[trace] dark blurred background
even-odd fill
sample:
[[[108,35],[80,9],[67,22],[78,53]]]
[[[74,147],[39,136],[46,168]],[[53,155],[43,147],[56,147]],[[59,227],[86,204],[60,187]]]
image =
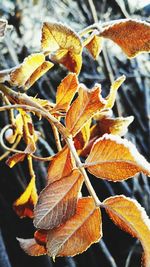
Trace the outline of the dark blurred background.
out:
[[[142,249],[140,243],[117,228],[108,218],[103,211],[103,231],[104,235],[103,240],[93,246],[81,255],[71,258],[58,258],[54,264],[48,256],[37,257],[31,257],[27,255],[21,250],[15,237],[29,238],[33,236],[34,228],[31,219],[19,219],[12,208],[12,204],[20,195],[24,190],[29,181],[29,177],[25,163],[20,164],[10,170],[3,159],[0,164],[0,267],[52,267],[82,267],[86,266],[99,267],[140,267]],[[146,0],[136,0],[132,1],[126,0],[45,0],[18,0],[14,1],[8,0],[0,0],[0,16],[7,19],[10,25],[13,25],[13,29],[7,31],[5,38],[0,41],[0,68],[3,69],[9,68],[21,63],[26,56],[33,52],[38,52],[40,49],[40,31],[43,21],[60,21],[78,31],[91,24],[94,23],[94,10],[99,21],[105,22],[116,19],[127,18],[137,18],[150,22],[150,1]],[[79,80],[84,83],[90,88],[97,82],[102,84],[103,94],[107,96],[112,80],[124,74],[128,77],[119,90],[113,112],[115,116],[124,116],[133,115],[135,118],[126,137],[136,144],[139,151],[149,160],[150,142],[150,54],[141,54],[136,59],[128,60],[117,45],[113,44],[111,41],[107,41],[102,52],[97,61],[94,61],[86,50],[84,50],[83,57],[83,65]],[[94,178],[91,180],[97,193],[101,200],[112,195],[121,194],[137,199],[150,215],[150,183],[147,177],[143,175],[137,175],[139,176],[121,183],[113,183]],[[55,101],[55,95],[56,87],[67,72],[65,68],[56,65],[52,70],[45,75],[28,91],[29,95],[34,95]],[[45,156],[54,154],[56,149],[51,130],[45,120],[39,121],[35,121],[36,129],[42,132],[42,136],[39,143],[39,155]],[[44,187],[46,178],[46,171],[47,165],[43,163],[35,162],[34,165],[37,176],[37,186],[39,191]],[[7,112],[0,115],[0,129],[8,122]],[[84,195],[87,191],[84,187]],[[3,153],[2,147],[0,153]]]

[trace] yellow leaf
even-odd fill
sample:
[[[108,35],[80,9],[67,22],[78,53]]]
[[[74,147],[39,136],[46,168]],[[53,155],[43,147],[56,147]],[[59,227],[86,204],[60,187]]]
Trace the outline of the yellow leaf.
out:
[[[69,109],[66,115],[66,126],[72,135],[75,136],[85,124],[88,120],[92,118],[96,113],[104,108],[105,104],[105,100],[100,96],[101,89],[100,85],[97,84],[92,90],[89,90],[82,85],[83,86],[79,88],[79,95],[73,103]]]
[[[44,229],[46,230],[54,228],[68,220],[69,218],[73,216],[76,210],[76,206],[78,194],[80,192],[83,181],[83,178],[81,174],[78,170],[73,170],[71,174],[68,175],[53,183],[48,184],[39,195],[39,198],[34,210],[34,224],[36,228]]]
[[[66,26],[60,23],[50,23],[46,22],[43,24],[42,33],[42,38],[41,43],[43,51],[47,54],[52,53],[50,56],[51,59],[66,66],[70,71],[74,72],[79,73],[82,65],[82,56],[81,58],[82,50],[82,44],[79,36],[73,30]]]
[[[42,75],[49,69],[53,66],[53,64],[45,61],[45,56],[41,53],[36,53],[34,54],[33,54],[24,59],[23,63],[13,71],[10,74],[10,81],[11,85],[21,87],[25,87],[23,88],[27,89]]]
[[[33,209],[35,205],[37,202],[38,197],[36,189],[35,181],[35,177],[32,177],[31,180],[23,194],[14,202],[13,207],[15,211],[20,218],[26,217],[33,218]]]
[[[150,220],[147,215],[145,211],[136,200],[133,200],[122,195],[118,196],[116,196],[108,198],[102,204],[106,210],[109,216],[117,226],[118,226],[123,230],[127,232],[140,240],[144,250],[145,255],[144,258],[144,266],[146,267],[150,267]]]
[[[129,141],[121,138],[121,137],[109,134],[105,134],[104,136],[96,140],[87,159],[85,164],[90,172],[97,177],[113,181],[121,181],[129,178],[140,172],[142,172],[147,175],[150,175],[150,165],[143,156],[139,153],[134,145]]]
[[[85,198],[79,199],[77,206],[76,214],[68,220],[62,225],[48,232],[47,247],[48,255],[54,258],[57,256],[74,256],[78,254],[83,252],[89,248],[91,244],[98,242],[102,236],[101,220],[101,216],[100,209],[95,206],[93,199],[89,197],[90,198]]]
[[[125,75],[122,75],[122,76],[118,78],[118,79],[113,82],[111,86],[109,95],[106,97],[106,101],[107,101],[105,108],[112,108],[114,105],[116,99],[116,95],[117,91],[121,85],[125,80],[126,79]]]
[[[109,26],[103,29],[99,36],[110,39],[120,46],[126,55],[130,58],[134,57],[138,54],[144,52],[150,52],[150,24],[143,21],[132,19],[126,19],[115,22]]]
[[[76,149],[79,155],[81,153],[84,148],[88,143],[90,136],[90,130],[91,120],[89,120],[84,126],[81,130],[74,138],[74,144]]]

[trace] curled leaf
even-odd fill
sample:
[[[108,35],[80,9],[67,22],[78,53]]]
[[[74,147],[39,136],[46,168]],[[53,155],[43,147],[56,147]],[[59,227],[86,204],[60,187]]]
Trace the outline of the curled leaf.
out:
[[[36,228],[45,229],[47,230],[56,227],[64,222],[74,215],[76,209],[77,197],[80,190],[83,182],[83,178],[79,171],[78,170],[74,170],[70,175],[50,184],[40,193],[39,198],[34,210],[34,224]]]
[[[15,211],[20,218],[26,217],[33,218],[33,211],[34,207],[37,202],[38,197],[36,187],[35,181],[35,177],[32,177],[31,180],[23,194],[13,203],[13,207]]]
[[[89,197],[90,198],[85,198],[79,199],[77,206],[76,214],[68,220],[62,225],[48,232],[47,247],[48,255],[54,258],[54,260],[56,256],[74,256],[88,249],[90,245],[99,241],[102,236],[101,220],[101,216],[100,209],[95,206],[93,199]]]
[[[45,56],[41,53],[36,53],[34,54],[33,54],[24,59],[23,63],[13,71],[10,74],[10,81],[11,85],[21,87],[25,87],[23,88],[27,89],[39,78],[48,70],[54,65],[50,62],[45,61]]]
[[[72,135],[75,136],[85,124],[88,120],[92,118],[96,113],[104,108],[105,104],[105,100],[101,97],[100,92],[101,94],[101,87],[98,83],[92,90],[89,90],[82,85],[79,89],[79,95],[74,102],[73,102],[66,115],[66,126]]]
[[[143,156],[139,153],[134,145],[129,141],[121,138],[121,137],[109,134],[105,134],[104,136],[96,140],[87,159],[85,164],[89,171],[97,177],[113,181],[121,181],[129,178],[140,172],[142,172],[147,175],[150,175],[150,165]]]
[[[21,247],[28,255],[33,256],[38,256],[45,255],[47,254],[47,250],[46,250],[45,246],[40,245],[36,242],[34,238],[28,239],[17,238],[17,239],[19,242]]]
[[[121,85],[125,80],[126,79],[125,75],[123,75],[121,76],[113,82],[111,86],[109,95],[106,97],[106,101],[107,101],[105,108],[112,108],[114,105],[116,99],[116,95],[117,91]]]
[[[133,200],[122,195],[118,196],[116,196],[108,198],[104,201],[102,205],[103,205],[110,218],[114,221],[113,222],[123,230],[127,232],[140,240],[144,250],[144,265],[145,267],[149,267],[150,265],[150,220],[147,215],[145,211],[141,206],[136,200]]]
[[[51,58],[55,61],[64,65],[71,71],[74,72],[79,73],[81,68],[82,63],[82,59],[81,55],[82,51],[82,44],[80,38],[73,30],[66,26],[60,23],[50,23],[46,22],[43,24],[42,33],[42,37],[41,42],[42,48],[45,53],[50,54]]]
[[[150,52],[150,24],[143,21],[132,19],[124,19],[117,22],[115,22],[109,26],[103,29],[99,36],[110,39],[120,46],[126,55],[130,58],[134,57],[138,54],[144,52]]]

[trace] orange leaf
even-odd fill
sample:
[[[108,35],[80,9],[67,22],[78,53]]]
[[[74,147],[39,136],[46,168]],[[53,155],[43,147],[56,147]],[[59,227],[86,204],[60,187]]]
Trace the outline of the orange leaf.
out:
[[[66,126],[72,135],[75,136],[85,124],[88,120],[92,118],[96,113],[104,108],[105,103],[104,99],[100,96],[101,89],[100,85],[97,84],[92,90],[89,90],[82,85],[79,90],[79,95],[75,101],[73,103],[69,109],[66,115]]]
[[[36,189],[35,181],[35,177],[32,177],[32,178],[26,189],[22,195],[14,202],[13,207],[15,211],[20,218],[26,217],[33,218],[33,210],[34,206],[37,202],[38,197]]]
[[[47,254],[47,250],[46,250],[45,246],[44,246],[37,244],[34,238],[28,239],[17,238],[17,239],[19,242],[21,247],[28,255],[33,256],[38,256],[45,255]]]
[[[103,38],[99,36],[98,35],[98,31],[96,30],[90,35],[92,36],[90,36],[84,41],[83,46],[85,46],[91,54],[94,59],[97,59],[102,49],[102,40]]]
[[[47,230],[56,227],[64,222],[74,215],[76,208],[77,197],[80,190],[83,182],[83,178],[79,171],[78,170],[74,170],[70,175],[50,184],[40,193],[38,201],[36,206],[34,210],[34,224],[36,228],[45,229]]]
[[[121,138],[121,137],[109,134],[105,134],[104,136],[96,140],[87,159],[85,164],[89,171],[97,177],[113,181],[121,181],[129,178],[140,172],[146,173],[145,174],[150,176],[150,165],[143,156],[139,153],[134,145],[129,141]]]
[[[52,161],[50,162],[48,170],[48,177],[47,175],[48,184],[58,180],[62,178],[63,177],[67,176],[71,173],[73,168],[75,167],[75,163],[72,157],[72,155],[69,149],[65,146],[63,149],[54,156]]]
[[[56,105],[53,109],[52,111],[61,111],[65,112],[67,111],[74,96],[78,88],[78,82],[76,74],[72,73],[70,73],[63,79],[57,89],[56,98]]]
[[[145,211],[141,206],[136,200],[133,200],[122,195],[118,196],[111,197],[105,200],[102,205],[103,205],[110,218],[114,221],[113,222],[123,230],[127,232],[140,240],[144,250],[145,254],[144,260],[145,262],[145,267],[150,267],[150,220],[147,215]]]
[[[56,61],[65,65],[70,71],[74,72],[79,73],[82,63],[82,59],[81,55],[82,51],[82,44],[80,38],[73,30],[66,26],[60,23],[50,23],[46,22],[43,24],[42,33],[42,38],[41,43],[43,51],[48,54],[53,52],[52,59]]]
[[[101,37],[104,37],[110,39],[120,46],[126,55],[130,58],[134,57],[138,54],[142,52],[150,52],[150,24],[143,21],[130,19],[125,19],[117,22],[115,22],[109,26],[103,29],[101,33],[100,34]]]
[[[81,253],[89,248],[91,244],[98,242],[102,236],[101,221],[101,216],[100,209],[96,207],[92,198],[88,197],[89,198],[85,198],[79,199],[77,206],[76,214],[68,220],[67,219],[66,223],[48,232],[47,247],[48,254],[55,259],[56,256],[74,256]]]
[[[10,83],[14,86],[22,87],[22,86],[26,89],[27,89],[42,75],[49,69],[53,66],[53,64],[45,61],[45,56],[41,53],[37,53],[33,54],[24,59],[23,63],[13,71],[11,72],[10,77]]]
[[[124,118],[125,117],[120,117],[114,118],[104,117],[97,122],[91,129],[91,139],[93,139],[95,137],[100,137],[104,134],[106,133],[116,135],[122,136],[125,135],[128,129],[128,126],[132,123],[133,119],[133,116],[131,116]]]

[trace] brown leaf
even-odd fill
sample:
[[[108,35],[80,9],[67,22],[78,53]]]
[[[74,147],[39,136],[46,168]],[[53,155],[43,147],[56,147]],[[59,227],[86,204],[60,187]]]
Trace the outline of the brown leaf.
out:
[[[56,256],[74,256],[81,253],[89,248],[91,244],[98,242],[102,236],[101,221],[101,216],[100,209],[96,207],[92,198],[88,197],[89,198],[85,198],[79,199],[77,206],[76,214],[68,220],[67,219],[66,223],[50,231],[49,230],[47,245],[48,255],[54,258],[54,260]]]
[[[0,19],[0,37],[2,37],[6,34],[5,33],[7,26],[7,21],[3,19]]]
[[[87,159],[85,164],[90,172],[97,177],[113,181],[121,181],[129,178],[140,172],[142,172],[147,175],[150,175],[150,165],[143,156],[139,153],[134,145],[129,141],[121,138],[121,137],[109,134],[105,134],[104,136],[96,140]]]
[[[34,210],[34,224],[36,228],[45,229],[47,230],[56,227],[64,222],[74,215],[76,209],[77,197],[80,190],[83,182],[83,178],[79,171],[77,170],[73,170],[73,171],[70,175],[50,184],[40,193],[38,201],[36,206]]]
[[[79,73],[81,68],[82,63],[82,59],[81,55],[82,51],[82,44],[79,36],[71,29],[67,26],[62,25],[64,24],[58,23],[50,23],[46,22],[43,24],[42,33],[42,38],[41,43],[43,51],[48,54],[53,52],[53,54],[51,54],[51,58],[59,63],[64,64],[70,71],[74,72]]]
[[[33,211],[34,207],[37,202],[38,197],[35,182],[35,177],[32,177],[31,180],[23,194],[14,202],[13,207],[15,211],[20,218],[26,217],[33,218]]]
[[[67,111],[74,96],[78,88],[78,82],[77,77],[75,73],[70,73],[63,79],[57,89],[56,98],[56,106],[53,108],[52,113],[53,111],[57,111],[66,112]]]
[[[102,49],[102,40],[103,38],[99,36],[98,35],[98,31],[96,30],[90,35],[92,36],[90,36],[84,41],[83,46],[85,46],[91,54],[94,59],[96,60],[98,57]]]
[[[37,243],[42,246],[45,246],[47,241],[47,234],[48,234],[47,230],[42,230],[44,229],[40,230],[37,230],[34,234],[34,238]]]
[[[28,239],[17,238],[17,239],[19,242],[21,247],[28,255],[33,256],[38,256],[45,255],[47,254],[47,250],[46,250],[45,246],[40,246],[42,245],[37,244],[34,238]]]
[[[48,175],[47,178],[48,184],[58,180],[62,178],[63,177],[68,176],[72,171],[75,166],[75,162],[74,161],[71,153],[67,146],[65,146],[62,150],[55,155],[49,165],[48,171]]]
[[[24,59],[23,63],[13,71],[10,74],[10,81],[11,85],[21,87],[25,87],[23,88],[27,89],[40,77],[49,69],[53,66],[53,64],[49,62],[45,61],[45,56],[41,53],[37,53],[33,54]]]
[[[69,109],[66,115],[66,126],[72,135],[75,136],[85,124],[88,120],[92,118],[96,113],[104,108],[105,103],[104,99],[100,96],[101,89],[100,85],[97,84],[92,90],[89,90],[82,85],[79,90],[79,95],[73,103]]]
[[[110,218],[114,221],[113,222],[123,230],[127,232],[140,240],[144,250],[145,256],[144,258],[145,262],[144,266],[149,267],[150,265],[150,220],[147,215],[145,211],[141,206],[136,200],[133,200],[122,195],[118,196],[116,196],[108,198],[103,202],[103,205]]]
[[[125,19],[117,22],[115,22],[109,26],[103,29],[101,33],[100,34],[101,37],[104,37],[110,39],[120,46],[126,55],[130,58],[134,57],[138,54],[142,52],[150,52],[150,24],[143,21],[132,19]]]

